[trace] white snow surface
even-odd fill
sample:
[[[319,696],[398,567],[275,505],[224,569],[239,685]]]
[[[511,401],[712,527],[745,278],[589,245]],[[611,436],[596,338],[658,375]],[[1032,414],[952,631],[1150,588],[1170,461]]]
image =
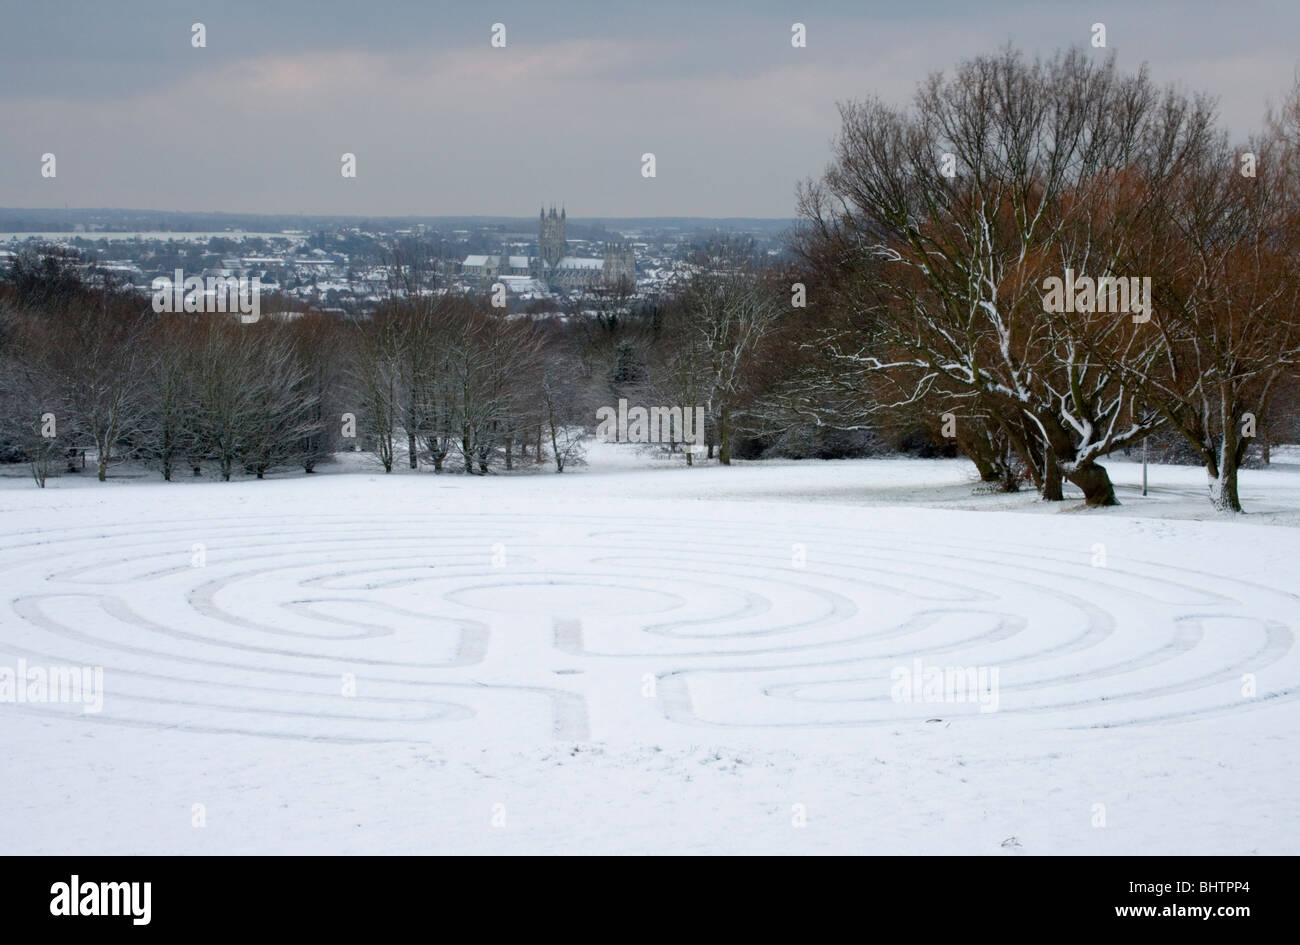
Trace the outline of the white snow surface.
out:
[[[68,704],[0,703],[0,853],[483,853],[1300,854],[1298,596],[1300,469],[1295,451],[1279,450],[1272,468],[1243,472],[1244,517],[1213,514],[1201,469],[1152,466],[1150,497],[1139,495],[1140,465],[1111,459],[1122,507],[1101,511],[1019,495],[974,495],[968,462],[896,459],[697,465],[624,446],[593,444],[585,467],[484,477],[377,471],[353,454],[311,476],[163,483],[147,471],[118,468],[106,484],[87,473],[52,479],[44,491],[12,469],[0,478],[0,666],[103,666],[104,706],[97,715]],[[920,666],[997,669],[997,711],[968,702],[898,701],[891,672]]]

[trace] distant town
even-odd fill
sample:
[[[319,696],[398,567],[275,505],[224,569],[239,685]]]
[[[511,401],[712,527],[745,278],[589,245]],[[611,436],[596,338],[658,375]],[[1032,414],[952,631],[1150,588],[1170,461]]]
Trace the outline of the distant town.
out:
[[[271,315],[310,311],[362,318],[386,300],[418,295],[506,293],[512,311],[567,316],[590,310],[594,304],[626,303],[659,297],[692,270],[691,255],[721,237],[744,242],[755,257],[769,261],[784,254],[792,221],[671,218],[607,220],[569,216],[566,205],[543,205],[535,218],[438,218],[363,220],[340,217],[305,217],[100,210],[0,210],[0,267],[15,254],[58,248],[76,254],[89,282],[103,281],[151,293],[158,279],[171,279],[177,270],[202,278],[259,280],[264,312]]]

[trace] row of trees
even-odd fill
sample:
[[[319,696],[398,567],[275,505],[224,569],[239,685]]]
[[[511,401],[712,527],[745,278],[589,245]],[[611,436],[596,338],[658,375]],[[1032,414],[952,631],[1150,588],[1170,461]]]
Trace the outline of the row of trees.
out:
[[[0,303],[0,446],[11,459],[27,459],[40,485],[59,463],[84,450],[96,455],[101,482],[115,460],[143,460],[169,481],[182,468],[198,475],[207,463],[226,481],[239,471],[261,477],[277,467],[300,466],[308,472],[337,449],[365,446],[391,472],[398,439],[406,440],[411,467],[424,460],[439,472],[451,456],[468,472],[482,473],[501,462],[510,467],[516,455],[541,460],[543,436],[559,470],[578,447],[572,398],[565,398],[556,363],[544,358],[544,340],[531,323],[506,320],[468,299],[396,304],[363,323],[316,315],[246,324],[225,315],[157,315],[135,294],[74,285],[53,298],[43,293],[36,305],[12,291]]]
[[[307,329],[283,332],[256,325],[243,326],[225,317],[195,320],[142,312],[138,298],[105,292],[95,301],[78,291],[56,310],[7,312],[0,355],[0,438],[15,457],[27,458],[40,485],[58,463],[83,450],[94,452],[101,482],[115,460],[131,456],[152,464],[170,481],[178,467],[198,470],[206,460],[214,463],[225,480],[238,468],[261,477],[274,467],[297,462],[309,469],[326,454],[321,393],[315,386]]]
[[[308,313],[247,324],[224,314],[156,314],[138,293],[79,281],[77,258],[58,252],[18,258],[0,289],[0,451],[29,461],[39,484],[72,453],[93,452],[101,481],[119,459],[142,460],[169,481],[181,470],[212,468],[226,481],[240,472],[261,477],[274,468],[300,466],[309,472],[338,449],[365,448],[390,473],[398,463],[479,475],[521,463],[552,463],[557,473],[579,458],[599,407],[624,398],[707,409],[708,456],[731,462],[735,407],[743,401],[743,378],[757,346],[781,314],[772,286],[757,279],[741,246],[711,249],[712,268],[702,268],[681,296],[633,311],[616,298],[590,318],[549,318],[502,312],[483,299],[419,295],[386,303],[369,318],[355,321]]]
[[[384,469],[391,472],[403,440],[410,469],[424,462],[440,473],[451,458],[459,462],[464,472],[484,474],[499,464],[510,470],[519,458],[540,462],[548,448],[558,473],[578,454],[581,437],[573,427],[583,425],[568,357],[553,347],[542,323],[527,319],[511,319],[466,299],[424,298],[387,304],[368,322],[352,328],[355,353],[350,370],[358,416]]]

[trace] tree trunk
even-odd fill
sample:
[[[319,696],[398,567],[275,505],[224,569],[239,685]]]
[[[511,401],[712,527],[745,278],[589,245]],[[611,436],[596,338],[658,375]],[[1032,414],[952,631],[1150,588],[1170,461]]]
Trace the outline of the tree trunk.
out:
[[[729,419],[729,408],[723,406],[720,411],[719,434],[719,464],[730,466],[731,462],[731,433]]]
[[[991,462],[981,456],[973,455],[970,458],[976,468],[982,482],[993,482],[998,480],[998,475]]]
[[[409,469],[417,469],[418,464],[417,455],[416,438],[415,434],[408,432]]]
[[[1028,438],[1012,425],[998,421],[1004,431],[1011,449],[1023,465],[1036,491],[1044,492],[1044,470],[1047,447],[1035,451],[1034,445],[1037,441],[1032,436]]]
[[[1044,466],[1042,484],[1042,497],[1044,501],[1063,501],[1063,490],[1062,473],[1056,457],[1050,446],[1045,445],[1044,454]]]
[[[1209,486],[1212,504],[1216,511],[1238,513],[1243,511],[1239,500],[1237,474],[1235,468],[1231,472],[1221,471],[1219,478],[1210,477]]]
[[[29,461],[31,471],[34,479],[40,488],[45,488],[49,470],[49,457],[44,447],[36,447],[40,452],[33,452]]]
[[[1207,469],[1211,502],[1216,511],[1238,513],[1242,512],[1238,489],[1239,458],[1236,437],[1229,432],[1223,439],[1220,449],[1217,464],[1208,464]]]
[[[563,456],[558,444],[558,430],[553,423],[550,428],[551,432],[551,440],[554,454],[557,473],[562,473],[564,469],[564,465]]]
[[[1083,491],[1086,505],[1092,507],[1118,506],[1119,504],[1114,492],[1113,485],[1105,468],[1099,464],[1092,463],[1077,468],[1065,476],[1069,481]]]

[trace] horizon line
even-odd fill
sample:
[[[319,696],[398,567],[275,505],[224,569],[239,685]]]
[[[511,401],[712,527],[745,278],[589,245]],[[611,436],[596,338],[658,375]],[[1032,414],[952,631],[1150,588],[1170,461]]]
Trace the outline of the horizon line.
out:
[[[185,210],[165,210],[142,208],[93,207],[0,207],[0,213],[91,213],[95,212],[118,213],[263,217],[338,218],[351,219],[397,220],[446,219],[519,220],[532,219],[530,214],[516,216],[500,214],[451,213],[398,215],[377,213],[371,214],[283,211]],[[574,220],[746,220],[774,222],[792,222],[801,218],[795,217],[677,215],[661,215],[647,216],[630,214],[625,215],[587,216],[578,215],[568,218]]]

